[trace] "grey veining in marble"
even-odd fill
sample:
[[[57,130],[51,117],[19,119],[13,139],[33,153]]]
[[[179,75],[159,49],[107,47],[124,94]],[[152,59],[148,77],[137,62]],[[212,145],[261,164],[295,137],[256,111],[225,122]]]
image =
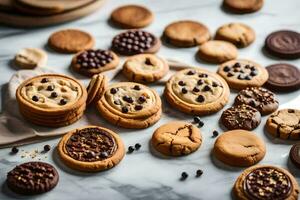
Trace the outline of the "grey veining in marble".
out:
[[[131,154],[127,154],[122,162],[116,167],[111,170],[100,173],[80,173],[69,169],[62,164],[57,156],[55,147],[59,139],[54,139],[44,142],[25,146],[19,149],[26,151],[41,150],[45,144],[51,144],[52,150],[46,154],[39,154],[34,160],[40,159],[55,165],[59,172],[60,178],[58,186],[52,191],[42,195],[27,197],[17,195],[9,191],[5,184],[6,173],[16,165],[20,163],[32,160],[30,157],[20,158],[21,152],[17,155],[9,155],[10,149],[0,149],[0,200],[13,199],[70,200],[83,199],[95,200],[100,199],[118,199],[122,200],[135,199],[174,200],[187,199],[231,199],[231,191],[233,183],[243,169],[226,166],[213,158],[210,153],[215,140],[211,137],[213,130],[223,131],[218,122],[221,112],[211,116],[202,117],[205,124],[201,131],[204,139],[201,148],[196,152],[186,157],[172,158],[163,157],[154,152],[149,145],[149,141],[154,130],[163,123],[173,119],[191,121],[192,117],[173,110],[163,101],[164,116],[156,125],[144,130],[129,130],[114,127],[102,120],[93,108],[88,109],[88,115],[94,125],[101,124],[119,133],[126,146],[133,145],[138,142],[142,144],[142,148],[138,151]],[[59,54],[52,51],[45,46],[48,36],[54,31],[64,28],[79,28],[89,32],[96,38],[96,48],[109,48],[112,37],[121,31],[109,24],[107,20],[112,10],[120,4],[135,3],[146,5],[155,13],[154,23],[145,28],[160,37],[165,26],[174,20],[187,19],[198,20],[207,25],[213,34],[218,27],[225,23],[232,22],[244,22],[255,29],[257,37],[254,44],[249,47],[239,50],[239,57],[252,59],[265,66],[282,60],[271,57],[262,51],[265,37],[271,32],[280,29],[291,29],[300,32],[300,0],[266,0],[263,9],[256,13],[244,15],[229,14],[221,8],[221,0],[132,0],[128,1],[122,0],[109,0],[101,10],[92,15],[70,23],[38,29],[26,30],[0,26],[0,84],[2,89],[16,69],[11,66],[11,60],[19,49],[26,47],[37,47],[45,49],[49,55],[48,68],[57,72],[73,75],[86,82],[86,78],[71,72],[68,68],[72,55]],[[299,183],[300,173],[288,160],[289,149],[294,142],[280,140],[269,137],[264,130],[265,116],[260,126],[255,130],[256,134],[263,138],[267,145],[267,154],[261,163],[278,165],[289,169],[296,177]],[[165,57],[180,60],[190,64],[200,66],[212,71],[216,71],[217,66],[198,61],[195,57],[196,48],[178,49],[164,44],[158,54]],[[287,94],[279,94],[278,99],[283,107],[299,107],[299,100],[294,99],[300,95],[300,91]],[[190,176],[185,182],[179,180],[182,171],[188,172]],[[205,172],[200,178],[195,178],[195,171],[200,168]],[[287,62],[300,66],[300,59]],[[157,85],[155,89],[162,95],[163,87]],[[226,107],[231,105],[236,94],[232,92],[230,102]]]

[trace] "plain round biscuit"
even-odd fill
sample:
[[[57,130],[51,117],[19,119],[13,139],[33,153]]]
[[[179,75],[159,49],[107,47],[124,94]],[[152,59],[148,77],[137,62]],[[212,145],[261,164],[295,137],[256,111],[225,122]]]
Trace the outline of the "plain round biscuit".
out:
[[[244,13],[250,13],[255,12],[261,9],[264,3],[264,0],[224,0],[223,3],[223,5],[231,11],[237,13],[243,14]]]

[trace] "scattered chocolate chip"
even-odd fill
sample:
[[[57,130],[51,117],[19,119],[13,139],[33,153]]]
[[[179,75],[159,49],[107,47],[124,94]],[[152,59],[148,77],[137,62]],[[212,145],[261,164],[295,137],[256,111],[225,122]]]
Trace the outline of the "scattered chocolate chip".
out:
[[[218,87],[218,83],[214,82],[212,82],[212,86],[214,87]]]
[[[214,130],[213,133],[213,137],[217,137],[219,135],[218,131]]]
[[[199,95],[196,100],[201,103],[205,101],[205,99],[203,95]]]
[[[49,79],[47,78],[43,78],[41,81],[41,83],[45,83],[49,81]]]
[[[238,77],[239,80],[244,80],[245,78],[245,76],[241,74],[239,74]]]
[[[11,153],[15,154],[19,152],[19,149],[15,146],[13,146],[11,150]]]
[[[247,69],[251,68],[249,67],[251,66],[247,64],[245,67]]]
[[[36,102],[40,99],[38,97],[34,95],[33,97],[32,95],[32,100]]]
[[[198,75],[200,76],[198,77],[203,78],[207,78],[209,76],[206,74],[202,73]]]
[[[188,92],[186,88],[182,88],[181,92],[184,94],[186,94]]]
[[[203,89],[203,91],[210,91],[212,89],[207,85],[205,85]]]
[[[251,71],[250,76],[256,76],[258,74],[257,71]]]
[[[194,87],[193,90],[195,92],[199,92],[200,90],[196,87]]]
[[[203,127],[204,123],[203,121],[199,121],[198,124],[198,125],[200,128]]]
[[[65,99],[61,99],[60,102],[61,105],[63,105],[67,104],[67,100]]]
[[[231,77],[235,75],[234,74],[230,72],[228,72],[227,75],[227,77]]]
[[[202,119],[198,116],[196,116],[193,118],[194,122],[195,123],[199,123],[201,120]]]
[[[123,100],[129,103],[133,103],[133,99],[132,98],[127,96],[123,96]]]
[[[137,105],[135,106],[135,110],[139,111],[137,110],[142,110],[143,106],[141,105]]]
[[[141,144],[137,143],[135,145],[135,149],[138,150],[141,148]]]
[[[195,73],[195,72],[191,70],[187,72],[187,75],[194,75]]]
[[[102,158],[107,158],[108,157],[108,153],[106,152],[100,152],[99,156]]]
[[[254,67],[253,65],[251,68],[251,71],[255,71],[256,69],[255,65]]]
[[[245,78],[245,80],[251,80],[251,77],[247,75],[243,78]]]
[[[140,96],[139,98],[139,102],[144,103],[146,100],[147,99],[143,96]]]
[[[59,95],[55,92],[52,92],[51,95],[52,98],[55,98]]]
[[[86,151],[86,157],[89,158],[93,158],[97,155],[94,154],[96,153],[92,151],[88,151],[87,153]]]
[[[224,72],[229,72],[230,70],[231,69],[227,66],[226,65],[223,69]]]
[[[182,172],[181,175],[181,180],[184,180],[188,178],[188,174],[186,172]]]
[[[201,85],[205,82],[201,79],[199,80],[198,80],[197,84],[200,85]]]
[[[133,89],[136,90],[140,90],[141,89],[139,85],[135,85]]]
[[[49,85],[48,87],[47,85],[47,90],[49,91],[53,91],[54,90],[54,86],[53,85]]]
[[[196,177],[200,177],[203,173],[204,172],[200,169],[199,168],[196,172]]]
[[[240,62],[239,64],[238,62],[234,64],[233,67],[234,68],[240,68],[241,67]]]
[[[182,81],[180,81],[179,80],[178,85],[183,86],[187,85]]]
[[[122,107],[122,113],[128,113],[128,111],[129,111],[127,107]]]
[[[128,153],[132,153],[134,151],[134,147],[133,146],[129,146],[128,149]]]
[[[146,58],[145,63],[145,64],[149,65],[153,65],[150,58]]]
[[[50,151],[51,147],[50,145],[44,145],[44,147],[43,147],[45,152],[46,152]]]
[[[110,93],[112,94],[116,94],[117,93],[117,89],[115,88],[111,88]]]

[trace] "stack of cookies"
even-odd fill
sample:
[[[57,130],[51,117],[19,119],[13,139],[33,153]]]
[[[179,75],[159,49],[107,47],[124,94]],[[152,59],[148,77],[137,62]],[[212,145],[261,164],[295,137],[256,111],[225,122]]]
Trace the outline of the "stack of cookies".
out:
[[[75,79],[67,76],[56,74],[47,74],[43,75],[37,76],[23,82],[17,89],[16,96],[19,106],[20,112],[27,120],[35,124],[44,126],[55,127],[65,126],[73,123],[80,119],[86,107],[87,92],[84,86]]]

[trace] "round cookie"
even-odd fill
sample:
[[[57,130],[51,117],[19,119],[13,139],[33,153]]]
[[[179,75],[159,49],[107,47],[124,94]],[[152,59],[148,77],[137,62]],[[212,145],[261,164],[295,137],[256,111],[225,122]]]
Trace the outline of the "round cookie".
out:
[[[232,43],[224,41],[218,40],[211,40],[204,43],[200,46],[198,51],[197,54],[199,58],[205,61],[212,63],[222,63],[231,60],[236,59],[238,55],[238,53],[237,49]]]
[[[118,82],[110,85],[105,91],[103,95],[96,105],[98,109],[103,118],[104,118],[111,123],[125,128],[146,128],[157,122],[160,119],[162,110],[161,109],[161,100],[157,92],[141,84],[130,82]]]
[[[236,199],[241,200],[250,200],[248,199],[263,200],[269,199],[276,200],[297,200],[299,192],[299,187],[297,182],[293,175],[286,170],[282,168],[274,166],[268,165],[258,165],[245,169],[242,173],[237,179],[234,185],[233,190],[234,195]]]
[[[75,55],[72,60],[71,65],[72,69],[77,72],[86,76],[90,77],[96,74],[98,74],[102,72],[114,69],[118,66],[119,62],[119,58],[115,53],[111,51],[98,49],[94,50],[95,49],[90,49],[81,52]]]
[[[255,129],[260,123],[261,121],[261,115],[259,111],[252,107],[248,105],[242,104],[243,105],[239,105],[231,107],[224,111],[221,116],[221,121],[222,123],[227,129],[232,130],[236,129],[251,130]]]
[[[51,165],[47,163],[41,162],[28,162],[17,166],[12,170],[8,172],[6,182],[8,187],[13,191],[20,194],[29,195],[34,195],[44,193],[49,191],[54,188],[57,184],[59,179],[59,175],[56,169]]]
[[[294,144],[290,150],[289,157],[293,164],[298,168],[300,168],[300,143],[295,143],[297,144]]]
[[[148,8],[138,5],[127,5],[119,7],[113,11],[110,18],[113,23],[121,27],[122,28],[128,29],[137,28],[142,28],[147,26],[152,22],[154,17],[152,13]]]
[[[65,53],[76,53],[87,49],[91,49],[94,46],[95,42],[94,38],[88,33],[80,30],[74,29],[64,29],[66,30],[61,30],[52,34],[51,35],[48,40],[48,45],[53,49],[58,52]]]
[[[180,156],[187,155],[197,150],[200,146],[202,142],[202,137],[199,129],[195,126],[189,123],[181,121],[174,121],[163,125],[157,128],[152,136],[151,142],[153,147],[158,151],[163,154],[169,156]]]
[[[269,75],[267,70],[259,64],[249,60],[242,59],[238,59],[236,60],[232,60],[224,63],[219,66],[217,73],[225,79],[228,84],[230,88],[238,90],[244,89],[248,87],[259,87],[263,85],[268,79]]]
[[[138,30],[129,30],[125,32],[123,32],[113,38],[112,43],[112,49],[116,52],[122,55],[133,55],[143,53],[156,53],[159,49],[161,45],[161,44],[160,40],[151,33],[141,30],[136,29]]]
[[[24,48],[17,53],[14,59],[15,64],[21,68],[24,69],[33,69],[37,67],[41,67],[46,65],[48,56],[47,55],[43,50],[36,48]]]
[[[266,128],[269,133],[275,137],[278,137],[282,139],[300,139],[300,110],[294,109],[281,109],[283,110],[279,110],[271,115],[266,122]]]
[[[235,105],[237,105],[244,104],[249,105],[258,110],[262,115],[266,115],[271,113],[277,110],[279,105],[279,104],[275,97],[275,94],[268,90],[264,88],[258,87],[251,87],[240,91],[236,97],[235,100]]]
[[[226,8],[233,12],[242,14],[245,13],[250,13],[255,12],[261,9],[264,3],[264,0],[224,0],[223,3],[223,4],[225,7]]]
[[[179,110],[185,113],[196,115],[206,115],[214,113],[222,109],[228,101],[229,97],[229,88],[227,84],[221,77],[216,74],[200,68],[191,68],[189,69],[185,69],[178,72],[171,77],[166,84],[164,95],[169,103],[174,107]]]
[[[148,83],[154,82],[160,79],[164,76],[165,76],[169,69],[169,66],[165,59],[164,59],[152,54],[141,54],[133,56],[132,56],[127,59],[123,66],[123,70],[122,71],[124,76],[126,76],[128,80],[135,82]]]
[[[87,98],[87,105],[96,103],[99,101],[108,85],[108,81],[106,76],[101,74],[95,74],[91,79],[87,88],[88,97]]]
[[[262,160],[266,153],[266,149],[264,141],[258,137],[257,137],[255,133],[246,130],[236,129],[238,130],[233,130],[225,132],[218,137],[214,145],[213,152],[214,156],[219,160],[226,164],[231,166],[242,167],[250,166],[255,164]]]
[[[267,67],[266,68],[269,74],[269,77],[265,85],[268,88],[273,91],[286,92],[298,90],[300,87],[300,72],[297,67],[294,66],[286,63],[280,63],[272,65],[271,65]]]
[[[265,49],[272,55],[280,58],[287,59],[295,59],[300,58],[300,33],[288,30],[281,30],[272,33],[266,38],[265,43]]]
[[[253,29],[247,25],[242,23],[230,23],[222,26],[217,30],[215,38],[217,40],[222,40],[227,41],[232,43],[239,48],[246,47],[250,45],[255,39],[255,33]]]
[[[58,145],[58,153],[63,162],[68,166],[76,170],[91,172],[101,171],[109,169],[117,165],[123,158],[125,154],[125,148],[123,143],[121,139],[117,134],[110,130],[102,127],[96,126],[88,126],[73,130],[64,135],[60,141]]]
[[[190,47],[200,45],[207,41],[211,38],[210,33],[207,27],[201,23],[194,21],[189,20],[186,20],[182,21],[177,21],[170,24],[165,28],[163,35],[168,43],[178,47]]]

